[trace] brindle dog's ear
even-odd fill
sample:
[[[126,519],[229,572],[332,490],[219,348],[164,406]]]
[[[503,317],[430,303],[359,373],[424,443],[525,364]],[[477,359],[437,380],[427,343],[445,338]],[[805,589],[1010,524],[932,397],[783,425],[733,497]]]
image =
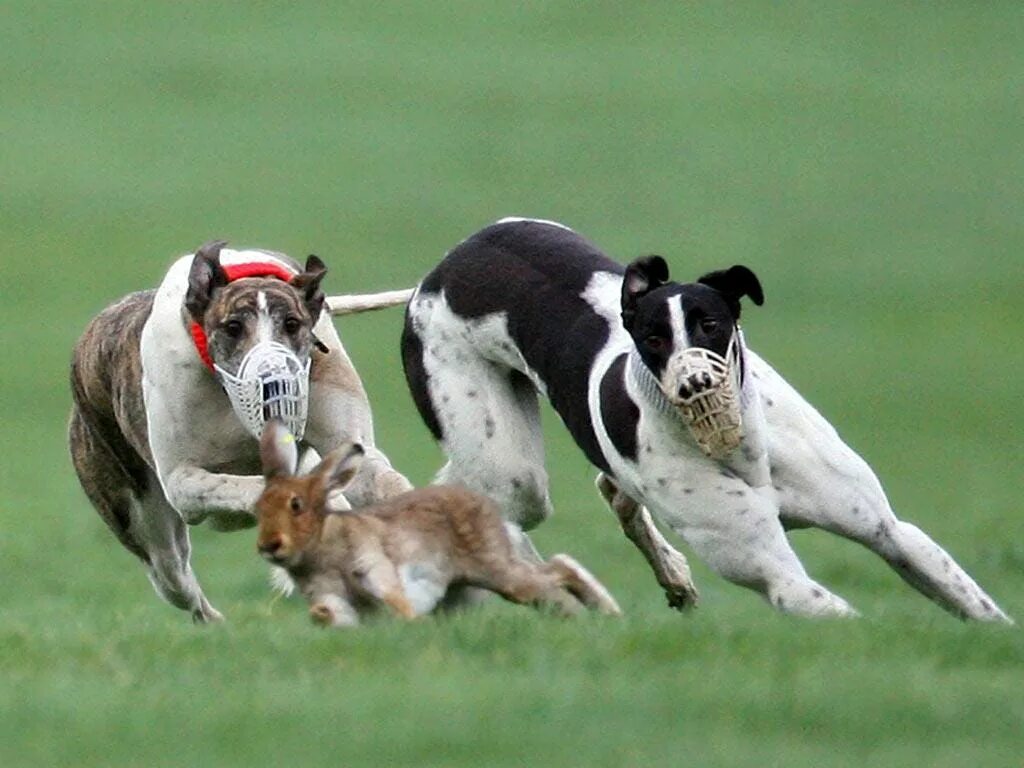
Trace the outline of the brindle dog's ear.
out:
[[[749,297],[758,307],[764,303],[764,294],[760,283],[753,271],[743,265],[735,265],[726,270],[715,271],[704,275],[698,279],[699,283],[709,286],[723,295],[728,302],[733,315],[738,320],[740,316],[740,299],[744,296]]]
[[[325,300],[325,296],[320,288],[320,284],[327,272],[327,268],[321,259],[315,255],[310,255],[306,260],[305,271],[295,276],[289,283],[302,293],[306,305],[314,324],[318,321]]]
[[[631,330],[637,305],[640,299],[649,292],[665,284],[669,278],[668,266],[662,257],[654,255],[639,258],[630,263],[626,270],[623,282],[621,298],[621,313],[623,324],[627,330]]]
[[[227,245],[227,241],[218,240],[206,243],[197,250],[192,261],[188,278],[188,286],[185,299],[185,307],[195,322],[201,323],[215,291],[228,283],[227,276],[220,264],[220,250]]]

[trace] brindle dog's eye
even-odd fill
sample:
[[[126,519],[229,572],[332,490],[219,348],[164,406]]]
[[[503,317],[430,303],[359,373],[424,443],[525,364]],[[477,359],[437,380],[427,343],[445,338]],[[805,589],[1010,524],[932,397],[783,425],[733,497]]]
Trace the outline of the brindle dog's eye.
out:
[[[667,339],[653,335],[646,338],[644,342],[647,347],[652,351],[656,352],[660,352],[664,350],[668,343]]]
[[[301,328],[301,321],[297,318],[293,316],[288,316],[284,322],[284,329],[289,334],[294,334]]]
[[[242,322],[235,320],[228,320],[222,327],[225,333],[233,338],[237,338],[241,336],[244,329]]]
[[[299,514],[302,510],[302,503],[300,497],[292,496],[289,503],[291,511],[295,514]]]
[[[708,316],[700,321],[700,326],[702,331],[709,334],[718,329],[718,321]]]

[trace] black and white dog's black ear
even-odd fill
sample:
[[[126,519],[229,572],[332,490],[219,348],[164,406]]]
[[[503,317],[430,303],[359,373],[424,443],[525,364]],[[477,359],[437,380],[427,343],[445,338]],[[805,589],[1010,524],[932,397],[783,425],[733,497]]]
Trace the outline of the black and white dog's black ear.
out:
[[[662,257],[654,255],[638,258],[627,266],[623,282],[621,298],[622,321],[625,328],[630,331],[634,318],[637,305],[640,299],[649,292],[665,284],[669,278],[668,266]]]
[[[734,317],[738,320],[740,316],[740,299],[745,296],[749,297],[758,307],[764,303],[764,294],[760,283],[753,271],[743,265],[735,265],[726,270],[715,271],[704,275],[698,279],[699,283],[709,286],[723,295],[728,302]]]
[[[190,269],[185,300],[185,307],[194,321],[201,323],[206,310],[210,303],[214,292],[228,283],[227,276],[220,264],[220,250],[227,245],[227,241],[216,240],[205,243],[195,253]]]
[[[303,298],[309,312],[315,324],[319,318],[325,300],[325,296],[320,287],[320,283],[327,273],[327,268],[323,261],[316,255],[310,255],[307,259],[304,272],[297,275],[289,282],[303,294]]]

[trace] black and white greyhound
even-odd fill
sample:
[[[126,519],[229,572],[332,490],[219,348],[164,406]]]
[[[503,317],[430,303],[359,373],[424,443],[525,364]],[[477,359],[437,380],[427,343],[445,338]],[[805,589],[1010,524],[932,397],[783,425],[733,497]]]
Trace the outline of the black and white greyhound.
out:
[[[648,509],[727,580],[760,592],[776,609],[801,616],[856,616],[852,606],[809,577],[785,536],[785,528],[816,526],[864,544],[888,562],[906,582],[950,612],[966,619],[1012,621],[949,555],[916,526],[896,518],[874,473],[840,438],[832,426],[760,357],[743,346],[738,324],[742,297],[761,305],[763,291],[754,273],[740,266],[702,276],[695,284],[670,282],[666,263],[657,256],[638,259],[624,269],[573,230],[552,221],[508,218],[487,227],[457,245],[419,285],[408,306],[402,345],[404,371],[418,410],[449,459],[437,480],[463,485],[496,498],[512,528],[528,531],[552,513],[536,392],[545,393],[583,452],[600,471],[597,487],[618,516],[625,533],[644,554],[674,608],[695,604],[697,596],[686,560],[657,530]],[[737,355],[742,441],[723,458],[711,458],[698,445],[675,406],[676,394],[701,389],[701,377],[679,378],[678,356],[695,347]],[[521,533],[520,546],[529,551],[529,539]]]

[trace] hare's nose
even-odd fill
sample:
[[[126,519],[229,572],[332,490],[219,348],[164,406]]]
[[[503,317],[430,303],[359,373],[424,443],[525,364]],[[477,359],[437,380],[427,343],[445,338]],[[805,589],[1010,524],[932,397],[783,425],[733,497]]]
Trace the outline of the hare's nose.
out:
[[[277,534],[265,540],[258,542],[258,550],[262,555],[275,556],[284,545],[283,535]]]

